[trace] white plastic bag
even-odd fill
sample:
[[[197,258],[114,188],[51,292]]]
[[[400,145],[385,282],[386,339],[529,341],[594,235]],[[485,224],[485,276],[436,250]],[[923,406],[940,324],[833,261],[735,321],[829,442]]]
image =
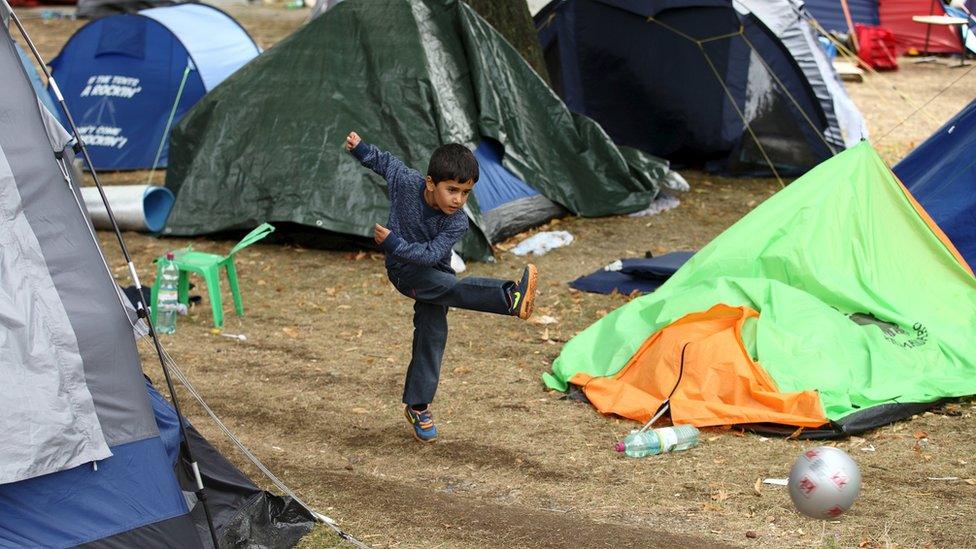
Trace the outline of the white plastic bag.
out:
[[[573,240],[572,234],[566,231],[544,231],[536,234],[522,241],[518,245],[511,249],[511,252],[516,255],[523,256],[531,253],[535,255],[543,255],[550,250],[569,245]]]

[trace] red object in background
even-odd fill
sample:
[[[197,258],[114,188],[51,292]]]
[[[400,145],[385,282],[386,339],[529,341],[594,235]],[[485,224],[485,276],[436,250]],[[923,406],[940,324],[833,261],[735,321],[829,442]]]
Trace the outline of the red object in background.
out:
[[[958,27],[951,27],[943,25],[928,25],[913,21],[912,16],[931,15],[946,15],[941,0],[879,0],[878,6],[881,27],[891,30],[896,39],[895,55],[902,55],[912,47],[922,55],[926,47],[926,36],[928,32],[928,53],[961,53],[962,49]]]
[[[34,7],[40,4],[37,0],[9,0],[10,7]]]
[[[859,24],[855,24],[855,30],[859,46],[858,57],[873,68],[877,70],[894,70],[898,68],[896,57],[896,44],[894,35],[889,29]]]

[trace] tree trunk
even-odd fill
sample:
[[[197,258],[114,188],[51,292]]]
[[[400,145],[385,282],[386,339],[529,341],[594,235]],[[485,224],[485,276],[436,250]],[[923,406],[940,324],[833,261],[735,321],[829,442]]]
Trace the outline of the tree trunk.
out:
[[[549,78],[541,49],[538,42],[538,37],[527,4],[524,0],[463,0],[469,5],[483,18],[490,24],[511,44],[543,79],[548,83]]]

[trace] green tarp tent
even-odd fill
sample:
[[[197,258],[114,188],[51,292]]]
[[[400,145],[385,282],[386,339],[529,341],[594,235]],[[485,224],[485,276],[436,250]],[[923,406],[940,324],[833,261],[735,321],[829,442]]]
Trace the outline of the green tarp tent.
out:
[[[487,139],[503,147],[502,165],[544,197],[583,217],[634,212],[647,207],[670,172],[666,163],[630,149],[617,148],[594,121],[573,115],[511,46],[467,5],[453,0],[354,0],[340,3],[241,69],[201,100],[173,131],[166,184],[177,196],[165,234],[188,235],[253,227],[264,221],[289,222],[354,235],[371,236],[373,224],[385,220],[388,204],[383,181],[363,168],[341,148],[348,131],[356,130],[367,140],[400,156],[409,165],[424,171],[431,152],[445,142],[461,142],[473,148]],[[487,241],[498,232],[489,229],[476,200],[471,200],[468,212],[478,230],[470,231],[460,250],[468,257],[482,258],[488,254]]]
[[[746,324],[740,337],[744,348],[769,376],[781,393],[815,390],[833,434],[857,432],[908,416],[920,408],[916,405],[976,393],[976,281],[957,253],[866,141],[826,161],[766,201],[699,252],[661,288],[610,313],[569,341],[543,380],[549,387],[566,391],[568,381],[579,372],[597,378],[618,374],[649,336],[689,314],[704,311],[716,305],[747,306],[759,313],[758,320]]]

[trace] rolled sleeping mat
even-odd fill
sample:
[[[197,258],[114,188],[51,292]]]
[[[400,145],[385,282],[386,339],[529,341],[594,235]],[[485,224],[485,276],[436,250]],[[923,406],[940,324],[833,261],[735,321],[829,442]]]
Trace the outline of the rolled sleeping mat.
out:
[[[105,193],[120,229],[144,232],[161,232],[175,200],[173,193],[168,188],[145,185],[128,185],[126,186],[103,186]],[[96,187],[81,187],[83,199],[95,229],[111,229],[111,225],[107,212]]]

